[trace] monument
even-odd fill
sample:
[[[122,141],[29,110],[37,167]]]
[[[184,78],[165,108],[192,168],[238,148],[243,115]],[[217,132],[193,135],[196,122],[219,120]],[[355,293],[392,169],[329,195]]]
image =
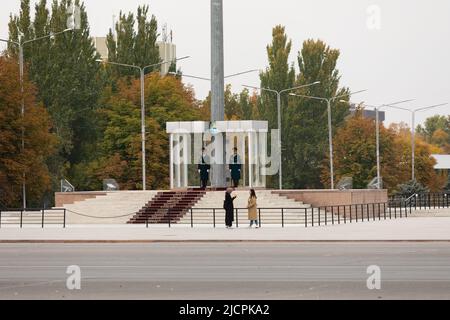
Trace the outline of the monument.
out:
[[[211,123],[214,123],[218,121],[224,121],[224,53],[223,30],[223,0],[211,0]],[[211,186],[218,188],[226,186],[225,171],[225,154],[223,146],[225,146],[225,138],[223,134],[219,132],[212,137],[216,147],[214,152],[217,153],[212,156],[221,156],[223,160],[220,165],[216,163],[211,165]]]

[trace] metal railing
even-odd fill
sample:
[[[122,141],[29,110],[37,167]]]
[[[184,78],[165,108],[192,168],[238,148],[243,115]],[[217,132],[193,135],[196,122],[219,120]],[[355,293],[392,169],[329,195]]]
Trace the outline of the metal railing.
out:
[[[26,225],[40,225],[42,229],[46,225],[61,225],[64,229],[66,226],[66,208],[29,208],[25,209],[21,208],[9,208],[7,209],[0,209],[0,227],[8,225],[18,225],[21,229]]]
[[[450,208],[450,192],[442,192],[440,193],[421,193],[413,194],[408,197],[400,196],[393,196],[389,197],[389,206],[401,206],[408,205],[414,208],[415,210],[420,209],[429,209]]]
[[[324,206],[304,208],[297,207],[277,208],[262,208],[257,208],[258,226],[267,225],[279,225],[282,227],[293,225],[308,227],[353,223],[381,220],[394,219],[407,217],[412,211],[411,201],[410,204],[403,203],[397,206],[389,206],[388,203],[378,203]],[[174,225],[190,225],[192,228],[197,225],[211,225],[215,228],[219,225],[223,225],[225,218],[225,210],[221,208],[190,208],[185,215],[180,218],[179,213],[175,216],[171,215],[170,208],[167,208],[167,222],[156,224],[167,224],[170,228]],[[234,224],[237,229],[244,221],[247,226],[248,218],[248,208],[234,208]],[[145,223],[147,228],[152,224],[151,220],[151,216],[148,216]]]

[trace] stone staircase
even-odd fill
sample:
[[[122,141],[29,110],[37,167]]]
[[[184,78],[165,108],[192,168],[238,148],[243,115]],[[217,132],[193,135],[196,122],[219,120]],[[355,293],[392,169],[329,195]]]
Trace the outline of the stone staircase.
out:
[[[150,223],[154,224],[161,223],[169,223],[169,218],[171,223],[177,223],[186,213],[194,205],[206,194],[206,191],[200,190],[187,190],[183,191],[176,191],[158,192],[154,198],[137,212],[128,222],[133,224],[142,223]]]
[[[67,209],[66,214],[66,224],[123,224],[127,222],[131,216],[153,199],[153,198],[159,192],[155,191],[115,191],[113,192],[108,192],[104,195],[99,196],[71,204],[63,205]],[[86,216],[93,216],[94,218]]]
[[[257,203],[260,210],[262,224],[274,224],[278,225],[285,224],[298,224],[307,225],[318,224],[319,216],[319,211],[313,208],[309,205],[277,194],[270,190],[259,190],[256,192],[258,198]],[[213,224],[215,219],[216,224],[224,224],[225,212],[222,208],[225,195],[225,191],[210,191],[196,204],[180,219],[179,224]],[[235,212],[235,224],[248,224],[248,215],[246,207],[249,195],[249,190],[235,190],[232,195],[238,196],[234,201],[234,206],[238,213],[236,218]],[[321,224],[326,222],[330,224],[334,217],[337,222],[337,214],[332,217],[331,213],[322,210],[320,213]],[[314,214],[314,220],[312,220],[312,214]]]

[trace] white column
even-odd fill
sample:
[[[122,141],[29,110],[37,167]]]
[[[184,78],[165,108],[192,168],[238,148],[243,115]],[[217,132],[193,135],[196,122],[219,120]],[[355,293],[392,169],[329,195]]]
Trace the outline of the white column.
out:
[[[175,165],[176,181],[176,187],[179,188],[180,188],[181,184],[181,174],[180,170],[181,168],[180,149],[180,136],[178,133],[176,136],[176,144],[175,153],[176,161]]]
[[[188,187],[188,165],[189,161],[188,157],[189,157],[188,149],[189,133],[183,135],[183,180],[183,187]]]
[[[260,170],[259,151],[259,135],[257,131],[255,134],[254,146],[255,144],[255,164],[256,162],[255,169],[256,177],[255,181],[255,185],[256,187],[260,187]]]
[[[253,187],[253,146],[252,132],[248,132],[248,145],[249,163],[249,187]]]
[[[264,171],[261,169],[266,167],[267,159],[266,157],[267,153],[267,133],[264,134],[260,133],[261,134],[260,147],[261,153],[260,151],[261,157],[260,162],[261,164],[260,171],[262,183],[262,187],[266,187],[266,177],[265,173],[263,176],[262,172],[266,173],[265,172],[265,169]]]
[[[170,137],[170,189],[173,189],[174,187],[174,159],[173,144],[174,142],[173,135],[171,132]]]
[[[246,185],[245,183],[246,177],[245,162],[246,164],[245,159],[246,152],[245,143],[245,133],[240,133],[240,137],[242,141],[241,142],[242,158],[241,156],[242,163],[243,183],[244,188]]]

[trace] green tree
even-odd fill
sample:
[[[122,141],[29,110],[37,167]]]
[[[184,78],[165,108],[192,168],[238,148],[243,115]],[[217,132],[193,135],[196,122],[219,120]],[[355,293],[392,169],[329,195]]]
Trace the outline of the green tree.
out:
[[[290,100],[283,123],[284,130],[283,135],[284,146],[283,151],[284,176],[285,188],[319,188],[324,187],[320,178],[323,160],[328,152],[328,138],[327,105],[326,101],[295,97]],[[299,94],[326,98],[330,98],[348,93],[348,89],[339,87],[340,74],[336,67],[339,56],[339,50],[331,48],[321,41],[308,40],[303,43],[302,49],[298,55],[298,61],[300,72],[296,80],[296,85],[303,85],[312,83],[320,80],[320,84],[296,91]],[[343,123],[348,113],[348,103],[344,103],[334,100],[331,107],[332,115],[332,125],[333,131]]]
[[[435,115],[426,119],[424,126],[418,125],[416,130],[421,137],[426,141],[441,148],[441,151],[445,153],[450,153],[450,115],[448,116]]]
[[[127,14],[120,12],[118,21],[115,26],[115,36],[111,28],[107,36],[108,58],[109,61],[143,67],[149,65],[160,63],[159,50],[156,42],[159,35],[157,32],[157,20],[153,14],[149,19],[149,6],[138,6],[136,18],[131,12]],[[113,66],[112,68],[117,76],[137,76],[138,72],[131,68]],[[159,69],[159,67],[146,69],[146,73],[150,73]],[[137,21],[137,31],[134,29]]]
[[[288,38],[285,32],[285,27],[277,24],[272,31],[272,42],[266,48],[269,65],[264,72],[260,73],[260,87],[279,91],[293,87],[295,80],[295,73],[294,66],[289,64],[288,60],[291,51],[292,43]],[[268,125],[269,129],[278,129],[277,97],[275,93],[262,91],[258,104],[259,112],[261,119],[268,121]],[[281,114],[282,124],[288,123],[288,116],[286,108],[288,104],[288,95],[284,94],[281,98]],[[278,183],[278,178],[275,176],[269,176],[266,182],[269,187],[275,187]],[[282,137],[285,137],[286,131],[286,126],[282,126]],[[269,140],[269,149],[271,144]]]
[[[79,28],[54,37],[41,40],[28,44],[25,52],[25,61],[30,69],[30,77],[37,86],[38,90],[38,97],[48,109],[54,125],[53,129],[58,137],[58,152],[48,162],[54,181],[55,188],[60,177],[71,175],[71,166],[92,155],[92,145],[97,135],[96,127],[92,125],[95,120],[95,110],[102,85],[99,79],[99,66],[96,61],[99,57],[96,51],[91,37],[87,15],[84,4],[78,0],[53,0],[50,12],[47,8],[47,0],[41,0],[36,4],[34,20],[30,18],[30,5],[28,0],[21,0],[21,11],[19,16],[11,16],[9,27],[11,40],[18,40],[18,30],[24,34],[23,40],[59,32],[67,28],[67,23],[72,14],[71,8],[73,4],[80,8],[80,15]],[[17,47],[10,47],[9,53],[17,57]]]
[[[251,96],[248,89],[244,89],[239,95],[239,101],[242,111],[242,120],[259,120],[258,105],[259,96],[258,96],[255,91]]]
[[[103,108],[98,110],[100,120],[98,124],[101,129],[102,135],[97,144],[100,156],[89,163],[78,166],[75,182],[84,189],[95,189],[101,187],[101,180],[107,178],[113,178],[118,181],[122,189],[142,189],[142,174],[140,94],[140,80],[125,77],[117,81],[117,93],[108,87],[103,98]],[[189,88],[184,86],[178,78],[170,76],[161,77],[158,71],[146,76],[145,83],[145,102],[146,114],[147,188],[156,189],[169,188],[169,140],[164,128],[167,121],[191,121],[203,118],[195,100],[193,91]],[[81,174],[82,170],[86,174]]]
[[[269,65],[264,72],[260,74],[261,87],[279,91],[293,87],[295,79],[295,71],[292,64],[290,66],[288,61],[292,45],[285,32],[285,27],[278,25],[272,29],[272,43],[267,46],[267,53]],[[268,121],[269,129],[277,129],[277,102],[275,93],[264,91],[261,92],[260,109],[261,117]],[[287,107],[288,96],[283,94],[282,99],[282,111],[286,105]],[[283,110],[282,116],[286,115]]]

